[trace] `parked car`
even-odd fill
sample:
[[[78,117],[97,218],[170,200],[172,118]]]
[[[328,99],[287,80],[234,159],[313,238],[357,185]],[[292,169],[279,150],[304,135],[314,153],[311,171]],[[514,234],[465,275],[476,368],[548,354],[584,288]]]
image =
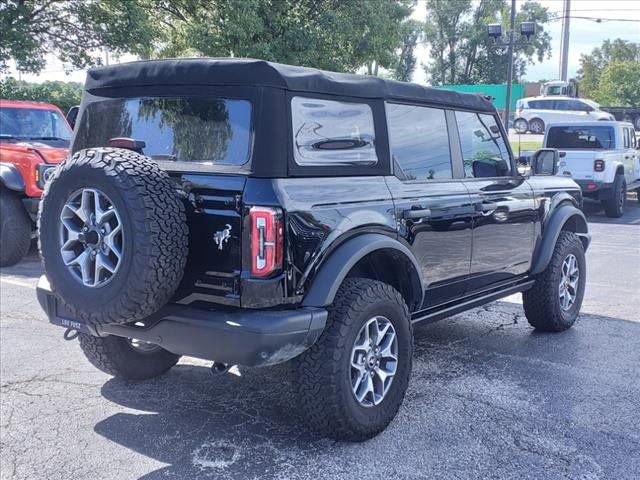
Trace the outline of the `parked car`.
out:
[[[598,121],[588,122],[555,123],[548,126],[543,143],[544,147],[561,150],[558,175],[570,175],[581,187],[585,197],[601,201],[608,217],[619,217],[623,215],[628,190],[640,192],[640,154],[638,141],[632,124],[623,122]]]
[[[66,328],[65,338],[79,337],[80,346],[91,363],[109,374],[128,379],[149,379],[168,371],[183,354],[211,360],[215,371],[224,371],[229,365],[266,366],[289,361],[304,416],[311,427],[332,438],[360,441],[378,434],[394,418],[403,400],[411,373],[413,325],[430,322],[521,291],[526,317],[537,330],[558,332],[570,328],[578,317],[585,285],[585,251],[589,243],[587,223],[580,209],[581,189],[568,177],[557,176],[557,151],[544,149],[534,155],[531,177],[518,175],[505,131],[493,105],[484,98],[372,77],[333,73],[254,60],[205,59],[140,61],[89,70],[70,157],[46,186],[39,219],[41,252],[46,273],[39,281],[37,295],[51,322]]]
[[[28,251],[32,237],[35,233],[35,222],[39,200],[43,190],[44,184],[56,165],[65,158],[71,137],[71,131],[63,115],[57,107],[42,103],[0,100],[0,217],[0,266],[7,266],[17,264]]]
[[[593,120],[615,120],[612,114],[602,111],[596,103],[589,100],[562,96],[541,96],[521,99],[517,101],[513,125],[514,129],[519,133],[530,132],[534,134],[544,134],[546,126],[551,123],[577,121],[581,122]]]

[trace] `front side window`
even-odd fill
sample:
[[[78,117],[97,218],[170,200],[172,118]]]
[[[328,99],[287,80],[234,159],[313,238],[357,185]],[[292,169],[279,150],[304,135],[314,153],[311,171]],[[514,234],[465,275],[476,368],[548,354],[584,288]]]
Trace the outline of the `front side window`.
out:
[[[452,178],[451,159],[445,114],[444,110],[433,108],[410,105],[387,103],[386,107],[391,153],[394,164],[394,171],[401,180],[421,180],[448,179]]]
[[[77,126],[74,150],[108,145],[111,138],[126,137],[145,142],[144,154],[154,159],[181,162],[193,162],[208,165],[241,165],[247,162],[251,143],[251,103],[246,100],[209,97],[148,97],[143,98],[109,99],[93,102],[87,105]]]
[[[301,166],[362,165],[373,165],[377,163],[373,115],[371,107],[366,104],[302,97],[293,97],[291,103],[294,161]]]
[[[494,177],[507,176],[511,174],[510,157],[503,137],[494,116],[486,114],[479,114],[468,112],[456,111],[455,113],[459,134],[465,173],[465,177]]]
[[[11,141],[25,141],[30,140],[37,141],[54,146],[60,146],[64,147],[68,146],[71,135],[71,131],[66,121],[58,111],[45,109],[27,108],[2,107],[0,110],[0,139]]]
[[[546,148],[571,149],[610,149],[615,148],[614,131],[612,127],[604,126],[597,126],[589,127],[577,126],[566,126],[550,127],[547,137],[546,144]]]

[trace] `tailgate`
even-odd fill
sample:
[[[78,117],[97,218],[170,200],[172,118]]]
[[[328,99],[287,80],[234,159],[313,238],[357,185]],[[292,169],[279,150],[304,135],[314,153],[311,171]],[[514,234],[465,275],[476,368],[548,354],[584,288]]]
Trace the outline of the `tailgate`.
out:
[[[206,175],[184,174],[176,178],[186,193],[187,219],[189,230],[189,252],[184,279],[172,301],[188,305],[196,302],[210,302],[235,306],[240,306],[240,275],[242,268],[242,207],[241,200],[246,178],[240,175]]]
[[[568,175],[577,180],[583,179],[587,180],[596,179],[602,174],[594,172],[594,160],[597,158],[602,158],[602,152],[597,152],[585,150],[559,150],[567,154],[564,157],[560,158],[558,171],[558,175]]]

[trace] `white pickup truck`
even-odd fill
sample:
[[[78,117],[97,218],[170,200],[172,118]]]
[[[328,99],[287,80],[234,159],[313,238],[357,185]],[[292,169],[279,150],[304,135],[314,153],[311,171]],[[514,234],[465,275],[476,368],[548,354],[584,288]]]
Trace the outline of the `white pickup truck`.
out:
[[[625,208],[627,191],[636,190],[640,201],[640,138],[636,138],[632,123],[609,121],[582,122],[552,123],[547,126],[543,146],[559,150],[560,156],[558,175],[570,175],[581,187],[585,197],[601,201],[608,217],[622,217]]]

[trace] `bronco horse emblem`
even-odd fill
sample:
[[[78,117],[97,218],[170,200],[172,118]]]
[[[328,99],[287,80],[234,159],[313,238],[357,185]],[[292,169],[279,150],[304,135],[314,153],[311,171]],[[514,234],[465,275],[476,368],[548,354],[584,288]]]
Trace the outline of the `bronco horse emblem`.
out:
[[[214,241],[218,247],[219,250],[222,250],[224,243],[228,242],[231,235],[231,231],[232,227],[227,223],[224,230],[218,231],[214,233]]]

